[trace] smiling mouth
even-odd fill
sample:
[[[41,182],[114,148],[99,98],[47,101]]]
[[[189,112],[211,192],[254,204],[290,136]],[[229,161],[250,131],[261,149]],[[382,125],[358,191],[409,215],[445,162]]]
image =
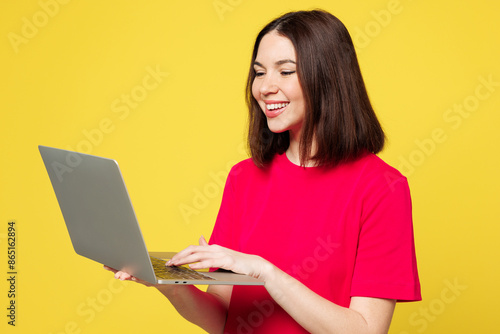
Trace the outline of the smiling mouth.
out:
[[[280,103],[266,104],[266,109],[269,111],[273,111],[284,108],[285,107],[290,103],[288,102],[286,103]]]
[[[291,102],[281,102],[279,103],[266,103],[265,106],[265,113],[266,117],[270,118],[274,118],[280,115],[286,108],[290,103]]]

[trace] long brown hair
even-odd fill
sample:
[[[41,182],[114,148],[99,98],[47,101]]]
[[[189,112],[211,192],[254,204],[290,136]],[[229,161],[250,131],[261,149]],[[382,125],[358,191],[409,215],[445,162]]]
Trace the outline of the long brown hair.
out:
[[[355,159],[365,152],[379,153],[384,145],[385,135],[372,107],[367,93],[351,38],[344,24],[331,14],[321,10],[290,12],[272,21],[261,30],[255,41],[246,88],[246,97],[249,110],[249,126],[248,143],[251,155],[257,166],[263,166],[270,162],[276,154],[284,153],[289,145],[289,132],[273,133],[269,130],[265,116],[252,94],[252,84],[256,75],[253,66],[261,39],[268,33],[274,31],[290,40],[294,46],[297,57],[297,74],[305,98],[306,110],[300,143],[300,160],[302,165],[311,160],[322,166],[334,166],[342,162]],[[314,139],[317,144],[317,151],[311,157],[311,148]]]

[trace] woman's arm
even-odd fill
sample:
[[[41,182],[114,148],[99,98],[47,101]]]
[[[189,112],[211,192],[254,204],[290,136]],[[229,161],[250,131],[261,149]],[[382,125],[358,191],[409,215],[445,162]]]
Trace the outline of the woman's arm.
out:
[[[339,306],[316,294],[300,282],[267,261],[258,256],[240,253],[217,245],[208,246],[204,239],[200,237],[200,246],[191,246],[175,255],[170,262],[174,265],[189,264],[194,269],[217,267],[252,276],[264,280],[266,289],[274,300],[303,327],[312,333],[386,333],[389,328],[396,301],[376,298],[360,297],[353,297],[349,308]]]
[[[232,286],[226,285],[211,285],[205,292],[192,285],[159,284],[153,285],[145,281],[143,281],[124,272],[115,270],[106,266],[105,269],[115,272],[115,278],[123,280],[132,280],[147,286],[154,287],[160,291],[172,304],[179,313],[182,316],[187,320],[199,326],[209,333],[222,333],[224,328],[227,315],[227,311],[232,291]]]
[[[318,295],[297,280],[272,265],[266,265],[270,268],[265,269],[265,287],[275,301],[306,330],[312,333],[388,333],[395,305],[395,300],[363,297],[352,297],[349,308],[341,307]]]
[[[213,285],[208,288],[206,293],[193,285],[157,285],[156,288],[165,296],[166,296],[181,316],[187,320],[197,325],[209,333],[223,333],[227,315],[227,311],[229,303],[229,299],[232,291],[232,286]]]

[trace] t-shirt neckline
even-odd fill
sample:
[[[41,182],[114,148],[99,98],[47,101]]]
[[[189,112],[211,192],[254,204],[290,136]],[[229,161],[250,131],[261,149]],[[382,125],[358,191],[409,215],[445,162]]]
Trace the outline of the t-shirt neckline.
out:
[[[285,153],[280,154],[276,154],[275,159],[279,167],[297,175],[309,175],[312,173],[316,173],[322,168],[318,166],[312,166],[308,167],[300,166],[290,161],[285,152]]]

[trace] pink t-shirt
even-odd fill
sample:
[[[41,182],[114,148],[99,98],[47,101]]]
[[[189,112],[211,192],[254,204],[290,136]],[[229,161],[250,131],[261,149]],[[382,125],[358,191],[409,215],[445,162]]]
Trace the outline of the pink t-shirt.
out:
[[[409,301],[421,300],[414,244],[410,194],[406,178],[373,154],[367,154],[353,162],[343,164],[335,168],[312,167],[306,168],[295,165],[284,155],[277,155],[269,166],[262,169],[255,166],[251,159],[244,160],[232,168],[227,180],[220,209],[210,242],[242,252],[261,256],[300,281],[316,293],[341,306],[348,307],[352,296],[376,297]],[[229,309],[225,333],[308,333],[272,300],[264,287],[234,286]]]

